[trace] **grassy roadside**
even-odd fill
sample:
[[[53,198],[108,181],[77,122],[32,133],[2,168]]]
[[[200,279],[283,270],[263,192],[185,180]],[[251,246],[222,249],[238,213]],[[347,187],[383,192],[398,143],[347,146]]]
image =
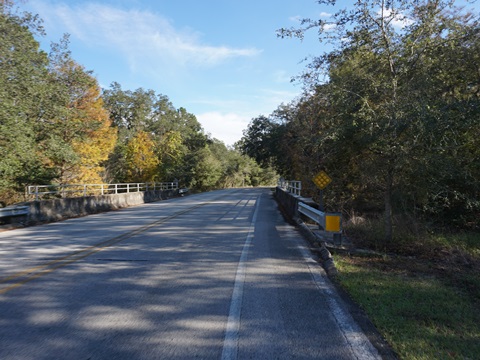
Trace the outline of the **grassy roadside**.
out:
[[[428,236],[419,244],[415,244],[415,254],[405,254],[404,243],[391,255],[359,255],[340,253],[334,254],[335,263],[339,271],[338,282],[364,310],[401,359],[480,359],[480,233],[459,235]]]

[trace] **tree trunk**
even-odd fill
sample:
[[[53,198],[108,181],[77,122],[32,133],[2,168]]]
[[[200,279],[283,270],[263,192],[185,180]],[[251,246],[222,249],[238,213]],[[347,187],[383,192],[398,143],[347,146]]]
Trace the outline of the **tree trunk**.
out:
[[[393,172],[390,168],[386,176],[385,200],[385,217],[384,221],[385,229],[385,245],[389,244],[392,240],[393,234],[393,223],[392,219],[393,215],[392,206],[392,194],[393,176]]]

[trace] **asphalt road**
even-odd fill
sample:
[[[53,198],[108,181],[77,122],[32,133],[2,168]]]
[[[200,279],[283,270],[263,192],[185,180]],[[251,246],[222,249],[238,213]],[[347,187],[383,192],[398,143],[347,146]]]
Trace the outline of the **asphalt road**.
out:
[[[199,194],[61,222],[0,233],[0,360],[85,359],[370,359],[381,358],[354,322],[319,265],[313,261],[300,236],[279,214],[270,189],[236,189]]]

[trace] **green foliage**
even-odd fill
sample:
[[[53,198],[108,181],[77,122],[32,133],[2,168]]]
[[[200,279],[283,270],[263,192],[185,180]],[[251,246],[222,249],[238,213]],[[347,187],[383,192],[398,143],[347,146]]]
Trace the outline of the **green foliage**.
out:
[[[104,97],[105,103],[110,112],[113,124],[118,128],[119,135],[116,148],[110,156],[107,166],[107,171],[111,181],[128,181],[133,179],[126,169],[130,169],[132,164],[138,164],[137,160],[133,161],[132,149],[129,145],[132,139],[142,132],[148,132],[151,136],[151,148],[156,159],[157,166],[153,177],[158,181],[171,181],[177,178],[181,185],[201,191],[211,190],[218,188],[244,186],[256,186],[264,184],[271,184],[275,173],[267,166],[265,171],[261,168],[251,159],[232,149],[228,149],[223,143],[215,139],[211,139],[205,135],[201,126],[194,115],[189,113],[183,108],[176,109],[166,95],[158,95],[152,90],[145,90],[141,88],[134,91],[123,90],[118,83],[113,83],[110,89],[104,91]]]
[[[422,2],[361,0],[350,8],[337,10],[328,21],[305,19],[300,28],[279,30],[279,36],[301,37],[310,29],[319,29],[319,40],[333,44],[335,50],[314,58],[300,77],[305,86],[305,96],[287,107],[283,105],[269,117],[254,120],[244,134],[242,151],[259,160],[273,163],[284,177],[302,181],[305,195],[315,196],[317,192],[310,179],[322,168],[335,180],[325,191],[328,208],[366,213],[384,213],[384,237],[389,243],[393,238],[393,213],[415,214],[450,226],[479,227],[480,201],[478,182],[480,161],[479,144],[480,123],[479,62],[480,31],[478,18],[454,8],[452,1]],[[333,6],[333,1],[319,1]]]
[[[37,129],[37,142],[45,148],[44,152],[49,164],[58,170],[58,175],[55,180],[60,183],[91,182],[95,183],[102,182],[103,164],[114,145],[116,135],[116,131],[110,127],[109,113],[103,108],[103,101],[100,96],[100,87],[90,71],[86,71],[83,66],[76,63],[71,57],[68,48],[68,36],[64,36],[60,43],[52,45],[52,51],[49,57],[49,74],[51,82],[50,97],[52,101],[50,119]]]
[[[278,138],[277,131],[281,126],[274,121],[264,116],[261,116],[252,120],[247,130],[244,131],[244,136],[240,144],[240,146],[243,152],[253,158],[259,163],[265,166],[269,166],[273,159],[277,158],[278,152],[276,147]]]
[[[339,281],[362,307],[399,356],[406,359],[475,359],[480,351],[480,345],[476,339],[480,336],[478,304],[464,291],[443,282],[433,276],[416,275],[389,267],[392,265],[389,260],[375,259],[365,259],[336,255],[335,260],[340,273]],[[477,275],[475,287],[480,287]]]
[[[0,194],[9,193],[11,189],[20,190],[24,184],[36,178],[45,179],[50,179],[54,172],[42,166],[36,139],[36,125],[42,118],[42,109],[41,104],[48,96],[48,73],[46,67],[48,61],[46,53],[40,50],[38,42],[34,38],[32,31],[41,31],[41,26],[38,19],[27,13],[18,15],[10,12],[8,4],[2,3],[0,10],[0,132]],[[1,199],[8,203],[8,198]]]
[[[214,156],[209,147],[205,147],[198,152],[196,158],[196,165],[194,168],[193,176],[191,184],[196,189],[203,191],[214,189],[219,181],[222,175],[222,165],[221,160]]]

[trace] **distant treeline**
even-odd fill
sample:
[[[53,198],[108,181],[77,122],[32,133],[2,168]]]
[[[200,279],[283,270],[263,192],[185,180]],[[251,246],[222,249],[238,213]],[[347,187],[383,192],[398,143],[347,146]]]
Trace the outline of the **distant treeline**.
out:
[[[18,10],[13,1],[0,1],[0,202],[7,204],[22,201],[26,184],[103,183],[169,181],[178,180],[182,186],[203,190],[226,187],[271,184],[277,176],[271,168],[261,169],[254,160],[206,134],[195,117],[183,108],[175,108],[166,96],[140,88],[134,91],[123,90],[120,84],[114,82],[109,89],[102,90],[94,76],[70,56],[68,34],[51,47],[50,53],[43,52],[36,38],[44,35],[41,19],[36,15]]]

